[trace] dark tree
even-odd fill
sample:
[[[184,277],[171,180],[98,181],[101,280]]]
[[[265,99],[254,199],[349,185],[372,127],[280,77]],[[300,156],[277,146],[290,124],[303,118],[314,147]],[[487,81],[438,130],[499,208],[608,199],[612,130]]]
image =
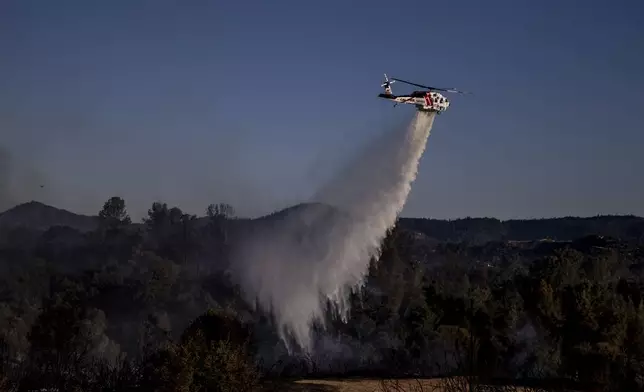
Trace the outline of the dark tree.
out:
[[[120,197],[114,196],[104,203],[103,209],[99,212],[99,217],[103,223],[109,226],[116,226],[127,225],[131,224],[131,220],[127,212],[126,207],[125,201]]]
[[[209,218],[219,218],[230,219],[234,218],[235,214],[234,208],[230,204],[224,203],[217,204],[210,204],[207,208],[206,213]]]

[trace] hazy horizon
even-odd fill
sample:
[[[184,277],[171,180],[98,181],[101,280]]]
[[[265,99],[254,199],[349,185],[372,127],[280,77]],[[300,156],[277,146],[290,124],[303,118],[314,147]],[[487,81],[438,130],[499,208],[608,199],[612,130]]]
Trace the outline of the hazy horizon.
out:
[[[542,217],[522,217],[508,218],[504,219],[492,216],[466,216],[442,218],[430,216],[419,216],[407,215],[403,213],[398,217],[411,219],[415,218],[443,220],[452,221],[466,219],[496,219],[500,221],[523,220],[541,220],[567,218],[579,218],[583,219],[609,216],[622,217],[628,217],[630,216],[644,219],[644,216],[635,214],[600,214],[583,216],[579,215],[546,216]],[[93,212],[83,213],[34,200],[29,200],[17,204],[4,210],[0,210],[0,215],[5,212],[21,205],[27,204],[35,202],[79,215],[90,216],[98,216],[101,206]],[[311,201],[304,201],[280,207],[258,215],[253,216],[243,215],[238,215],[238,218],[245,219],[255,219],[264,217],[268,215],[301,205],[313,204],[320,203]],[[206,217],[206,205],[203,212],[198,212],[194,213],[183,209],[180,205],[172,205],[168,204],[169,207],[177,207],[181,208],[183,212],[193,214],[198,217]],[[142,223],[142,219],[148,214],[133,214],[129,213],[133,223]],[[150,207],[153,205],[151,201]]]

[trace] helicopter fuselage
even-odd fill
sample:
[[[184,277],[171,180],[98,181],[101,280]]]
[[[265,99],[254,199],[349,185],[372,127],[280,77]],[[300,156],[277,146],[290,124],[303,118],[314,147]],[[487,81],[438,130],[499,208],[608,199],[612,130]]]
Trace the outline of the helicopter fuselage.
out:
[[[450,104],[448,99],[441,94],[435,91],[415,91],[407,95],[395,95],[387,93],[382,93],[377,96],[397,103],[401,103],[415,105],[419,111],[435,112],[439,114],[447,110]]]

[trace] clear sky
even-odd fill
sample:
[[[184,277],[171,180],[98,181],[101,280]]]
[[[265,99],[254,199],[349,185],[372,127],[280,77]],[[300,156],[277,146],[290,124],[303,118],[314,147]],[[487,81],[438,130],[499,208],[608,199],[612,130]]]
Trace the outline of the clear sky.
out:
[[[410,120],[414,107],[397,107],[377,98],[383,73],[425,84],[457,88],[473,92],[471,96],[452,96],[449,112],[437,118],[404,215],[436,217],[492,216],[502,218],[644,213],[644,4],[641,0],[593,1],[570,0],[370,1],[68,1],[16,0],[0,2],[0,145],[6,158],[0,160],[5,203],[34,199],[82,213],[96,212],[110,195],[123,195],[136,218],[158,199],[201,215],[209,202],[229,201],[244,215],[256,215],[306,199],[353,151],[386,128]],[[394,93],[405,87],[395,83]]]

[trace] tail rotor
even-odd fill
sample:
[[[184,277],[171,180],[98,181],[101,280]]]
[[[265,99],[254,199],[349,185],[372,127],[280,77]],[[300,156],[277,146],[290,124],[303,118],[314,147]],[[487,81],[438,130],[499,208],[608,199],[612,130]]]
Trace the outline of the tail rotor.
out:
[[[389,80],[389,79],[386,73],[384,75],[385,79],[384,83],[381,84],[381,87],[384,87],[386,94],[392,95],[392,91],[391,86],[395,81],[396,80]]]

